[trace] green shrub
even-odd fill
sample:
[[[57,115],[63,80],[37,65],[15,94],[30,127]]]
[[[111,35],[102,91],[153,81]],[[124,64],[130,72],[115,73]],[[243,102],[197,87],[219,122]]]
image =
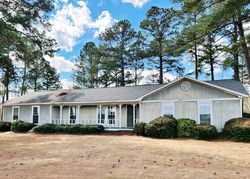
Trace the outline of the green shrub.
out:
[[[243,117],[246,118],[250,118],[250,113],[243,113]]]
[[[2,121],[1,123],[0,121],[0,132],[10,131],[11,127],[11,123],[10,122],[6,122]]]
[[[185,118],[180,118],[182,119],[178,119],[177,122],[177,136],[180,137],[192,137],[194,136],[194,132],[196,125],[196,121],[191,119]]]
[[[33,131],[37,133],[55,133],[56,131],[56,129],[57,125],[53,124],[42,124],[44,125],[36,126]]]
[[[45,124],[38,126],[34,128],[34,132],[39,133],[58,133],[75,134],[90,134],[99,133],[104,131],[104,127],[101,125],[68,125],[60,124],[62,125],[48,124]]]
[[[226,137],[235,141],[249,142],[250,140],[250,118],[234,118],[236,119],[232,119],[226,122],[223,131],[223,135]]]
[[[35,125],[33,123],[29,123],[19,120],[17,121],[15,121],[11,123],[11,131],[16,132],[27,132],[32,129]]]
[[[138,123],[136,123],[133,130],[133,133],[139,136],[145,136],[145,129],[146,123],[142,122]]]
[[[207,140],[215,139],[218,135],[218,133],[216,127],[211,125],[205,125],[200,124],[196,125],[194,132],[194,136],[196,139]]]
[[[177,123],[177,122],[175,119],[167,117],[160,117],[153,120],[148,124],[146,125],[145,130],[146,135],[150,137],[159,138],[172,138],[176,137]]]

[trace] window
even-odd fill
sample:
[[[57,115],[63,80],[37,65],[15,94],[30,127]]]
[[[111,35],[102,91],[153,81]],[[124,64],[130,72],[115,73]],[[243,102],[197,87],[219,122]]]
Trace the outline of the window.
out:
[[[115,124],[115,107],[109,106],[108,109],[108,120],[109,124]]]
[[[76,107],[70,107],[70,124],[75,124],[76,122]]]
[[[101,124],[105,124],[105,108],[103,108],[105,107],[101,108],[101,114],[100,112],[100,108],[98,107],[99,108],[98,111],[98,123]]]
[[[32,110],[32,115],[33,123],[37,124],[39,120],[39,107],[38,106],[34,106]]]
[[[164,103],[163,106],[163,116],[175,117],[174,116],[174,103]]]
[[[211,124],[211,115],[212,107],[211,102],[200,102],[199,105],[199,114],[200,124]]]
[[[13,119],[12,117],[13,120],[18,120],[19,118],[19,107],[13,107],[12,111],[12,115]]]

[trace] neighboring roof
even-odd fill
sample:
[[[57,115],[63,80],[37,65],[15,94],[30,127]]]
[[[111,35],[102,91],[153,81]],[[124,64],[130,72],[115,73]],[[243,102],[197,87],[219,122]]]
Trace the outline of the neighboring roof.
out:
[[[228,89],[241,93],[248,95],[249,95],[247,91],[240,81],[235,80],[231,79],[228,79],[224,80],[219,80],[209,81],[205,81],[205,82],[218,86]]]
[[[24,104],[31,103],[35,104],[40,103],[86,103],[103,102],[134,101],[143,96],[165,85],[153,84],[155,85],[142,85],[127,87],[121,87],[99,88],[80,89],[70,90],[47,91],[33,92],[23,96],[15,98],[4,104],[6,105]]]
[[[142,85],[126,87],[97,88],[81,89],[69,90],[47,91],[42,91],[30,93],[26,95],[12,99],[3,105],[39,104],[45,103],[48,104],[84,103],[89,104],[87,103],[108,102],[125,102],[140,101],[144,97],[157,92],[161,90],[171,86],[184,79],[190,80],[207,86],[212,87],[225,92],[231,94],[238,96],[248,96],[248,93],[244,87],[241,82],[234,80],[224,80],[206,81],[206,82],[194,79],[187,77],[182,77],[168,84],[164,84]]]

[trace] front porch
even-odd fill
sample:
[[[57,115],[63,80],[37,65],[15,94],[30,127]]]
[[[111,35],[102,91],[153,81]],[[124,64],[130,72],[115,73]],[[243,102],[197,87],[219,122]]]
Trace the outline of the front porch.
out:
[[[127,104],[109,104],[87,105],[82,104],[72,105],[65,104],[63,105],[50,105],[50,123],[57,124],[68,124],[75,125],[73,124],[92,125],[96,125],[94,124],[103,125],[106,129],[115,130],[133,130],[134,124],[140,121],[140,103],[129,103]]]

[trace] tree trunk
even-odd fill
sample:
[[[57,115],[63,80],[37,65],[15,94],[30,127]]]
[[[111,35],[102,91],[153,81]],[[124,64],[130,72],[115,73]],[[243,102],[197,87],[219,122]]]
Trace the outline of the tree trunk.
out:
[[[121,57],[121,86],[125,86],[125,74],[124,61],[123,57]]]
[[[249,51],[246,40],[245,36],[244,31],[243,25],[241,20],[240,19],[237,23],[239,31],[240,38],[242,45],[243,52],[245,59],[245,61],[248,73],[248,79],[250,76],[250,58]]]
[[[197,46],[195,43],[194,49],[195,63],[195,79],[198,79],[198,57],[197,50]]]
[[[211,59],[209,59],[211,74],[211,80],[214,81],[214,64],[213,53],[212,49],[213,51],[212,47],[213,43],[212,45],[212,39],[210,35],[209,36],[209,58]]]
[[[234,73],[234,79],[236,80],[240,80],[239,69],[239,56],[238,47],[237,49],[233,49],[233,57],[234,59],[232,67],[233,67]],[[234,29],[233,38],[233,42],[235,45],[238,41],[238,30],[237,25],[234,20]]]
[[[160,54],[159,59],[160,59],[159,70],[160,75],[159,76],[159,84],[163,84],[163,56],[161,55]]]

